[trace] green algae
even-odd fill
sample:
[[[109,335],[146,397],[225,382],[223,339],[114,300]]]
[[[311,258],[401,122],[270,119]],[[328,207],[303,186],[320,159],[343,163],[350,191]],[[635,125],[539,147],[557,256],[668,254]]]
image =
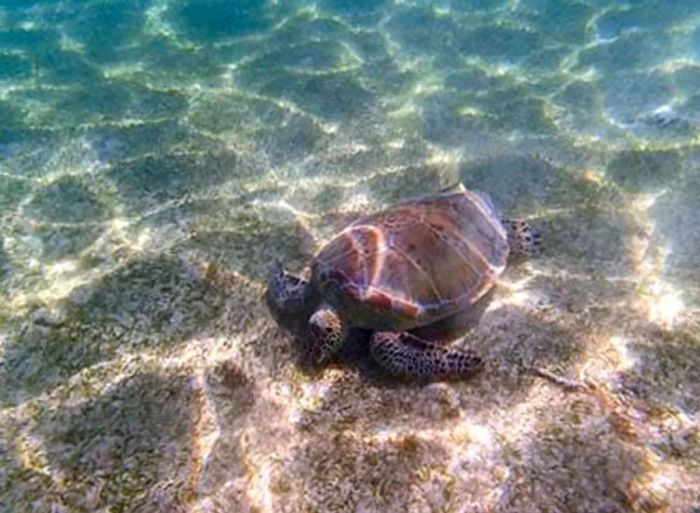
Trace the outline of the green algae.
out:
[[[135,1],[120,1],[105,3],[94,3],[79,11],[77,16],[72,16],[66,23],[68,34],[86,49],[86,57],[95,62],[102,62],[117,61],[120,57],[121,48],[131,45],[140,36],[145,20],[144,9],[148,3],[142,0]],[[99,31],[93,28],[100,27]]]
[[[621,152],[611,161],[607,169],[607,175],[622,186],[636,191],[651,190],[656,190],[673,182],[680,174],[682,162],[682,155],[674,151],[652,151],[633,150]]]
[[[585,41],[589,33],[589,24],[595,13],[594,8],[586,2],[548,0],[534,2],[536,11],[526,15],[526,19],[547,38],[558,44],[562,42],[573,43]]]
[[[0,177],[0,207],[4,210],[9,209],[13,207],[31,192],[31,183],[27,180],[9,175],[2,174]]]
[[[438,16],[432,8],[412,6],[410,7],[396,9],[389,19],[387,26],[388,31],[392,38],[396,40],[408,51],[434,55],[438,58],[445,58],[452,55],[451,49],[455,47],[458,30],[456,23],[448,17]]]
[[[625,374],[625,381],[635,384],[637,393],[650,397],[686,411],[693,412],[700,411],[700,405],[696,388],[699,381],[700,363],[700,340],[694,332],[680,330],[670,331],[655,329],[647,333],[641,333],[635,337],[631,347],[639,359],[636,365]]]
[[[653,49],[671,44],[665,35],[631,32],[610,43],[593,47],[583,52],[578,59],[578,67],[584,67],[593,65],[609,67],[613,65],[624,68],[633,68],[652,67],[660,62],[659,53]]]
[[[460,37],[459,46],[460,50],[469,55],[476,55],[480,57],[499,60],[516,60],[539,48],[541,44],[541,38],[539,33],[520,28],[503,25],[498,26],[484,26],[467,32]]]
[[[513,483],[507,486],[508,491],[499,507],[499,512],[534,511],[532,505],[536,500],[538,511],[554,511],[562,507],[578,512],[601,510],[620,512],[636,510],[630,488],[637,476],[647,469],[643,453],[620,442],[613,428],[600,413],[599,406],[590,400],[581,401],[573,398],[565,401],[563,408],[547,411],[538,437],[531,440],[531,445],[523,447],[519,461],[513,468]]]
[[[4,279],[5,275],[9,272],[10,268],[9,264],[9,260],[7,257],[4,246],[4,240],[0,236],[0,280]]]
[[[595,86],[589,82],[577,80],[567,84],[557,96],[557,100],[567,107],[579,109],[586,111],[590,111],[600,107],[600,96],[599,92]]]
[[[66,223],[77,223],[86,220],[99,222],[107,217],[108,213],[98,197],[87,188],[84,180],[75,176],[68,176],[59,179],[41,188],[34,193],[32,199],[25,205],[24,214],[31,219],[38,221]]]
[[[310,236],[301,224],[293,220],[273,219],[262,218],[255,209],[245,208],[220,217],[219,222],[198,229],[191,239],[183,243],[182,247],[196,251],[200,254],[209,256],[208,260],[216,260],[219,265],[257,280],[265,280],[271,261],[270,256],[282,250],[290,262],[302,260],[307,257],[313,243]],[[208,218],[209,223],[214,219]]]
[[[28,78],[32,76],[33,72],[33,64],[30,59],[20,56],[0,54],[0,80],[14,80]]]
[[[183,32],[194,39],[203,41],[228,37],[235,37],[261,31],[271,26],[264,1],[252,1],[239,5],[235,5],[217,0],[206,0],[195,4],[184,2],[175,2],[170,9],[170,15],[175,23],[183,27]]]
[[[166,376],[141,374],[117,383],[111,392],[83,405],[58,411],[45,411],[33,431],[33,436],[41,436],[49,444],[45,456],[47,464],[58,471],[61,477],[53,482],[45,477],[62,503],[72,509],[109,507],[122,510],[132,508],[135,503],[154,503],[159,500],[174,503],[184,494],[182,477],[178,476],[178,468],[187,462],[190,449],[188,435],[191,428],[194,398],[185,376]],[[179,482],[181,488],[168,500],[167,494],[157,497],[158,483]],[[33,490],[24,487],[11,492],[19,505],[30,499]],[[150,488],[156,495],[147,493]]]
[[[13,402],[12,396],[32,395],[64,381],[80,370],[109,360],[137,347],[166,348],[183,340],[206,327],[206,320],[216,317],[222,307],[221,298],[208,283],[191,276],[186,266],[178,260],[162,257],[147,261],[134,261],[97,282],[74,290],[72,296],[58,305],[59,316],[53,320],[35,316],[33,322],[14,319],[15,335],[5,343],[3,378],[9,385],[3,400]],[[181,295],[177,298],[171,296],[176,291]]]
[[[437,191],[451,185],[450,169],[446,166],[434,165],[426,165],[422,166],[409,166],[392,173],[381,174],[368,180],[368,187],[374,199],[386,204],[390,204],[408,196],[417,196],[425,192],[426,188]]]
[[[145,207],[161,205],[165,202],[194,193],[198,190],[220,184],[236,175],[239,159],[235,152],[220,151],[215,153],[164,153],[157,155],[151,155],[117,164],[108,173],[108,177],[114,182],[122,197],[122,203],[135,212],[143,212]]]

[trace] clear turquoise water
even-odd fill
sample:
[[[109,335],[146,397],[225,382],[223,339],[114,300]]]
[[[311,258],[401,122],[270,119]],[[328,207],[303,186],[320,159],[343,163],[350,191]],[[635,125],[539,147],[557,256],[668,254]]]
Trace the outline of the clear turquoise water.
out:
[[[58,1],[4,0],[0,13],[0,511],[658,511],[691,512],[700,509],[700,446],[696,420],[700,404],[700,3],[686,0],[588,0],[298,1],[150,0]],[[324,241],[352,218],[411,195],[437,190],[458,180],[490,193],[503,213],[525,217],[542,230],[547,248],[542,257],[507,273],[479,327],[464,341],[485,356],[492,367],[474,383],[415,386],[368,378],[364,364],[336,365],[311,377],[297,368],[291,337],[272,322],[261,298],[268,266],[276,257],[301,270]],[[532,365],[595,384],[597,393],[573,394],[521,374]]]

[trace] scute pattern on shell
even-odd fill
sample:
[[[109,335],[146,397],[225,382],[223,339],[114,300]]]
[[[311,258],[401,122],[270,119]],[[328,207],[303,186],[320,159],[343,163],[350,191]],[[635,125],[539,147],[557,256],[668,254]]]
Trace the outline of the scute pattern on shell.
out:
[[[404,329],[444,317],[475,302],[489,289],[505,267],[509,249],[505,232],[491,206],[477,194],[469,191],[459,191],[424,196],[403,202],[389,209],[359,219],[345,229],[323,249],[316,259],[312,272],[312,278],[325,298],[338,306],[358,327]]]

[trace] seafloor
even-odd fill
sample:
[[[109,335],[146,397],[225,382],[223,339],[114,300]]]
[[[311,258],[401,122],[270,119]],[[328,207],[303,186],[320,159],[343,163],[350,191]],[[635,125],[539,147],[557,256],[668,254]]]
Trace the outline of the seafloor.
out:
[[[375,512],[612,513],[629,511],[691,513],[700,511],[700,73],[700,3],[691,1],[507,0],[247,2],[164,0],[54,1],[4,0],[0,13],[0,512]],[[436,190],[457,181],[489,192],[505,214],[524,216],[541,229],[547,246],[541,257],[508,270],[481,322],[463,341],[487,358],[487,370],[469,383],[409,384],[386,379],[362,354],[313,373],[298,365],[292,337],[273,323],[262,299],[266,269],[277,258],[301,270],[321,244],[349,219],[414,194]],[[534,366],[584,384],[574,389],[526,373]]]

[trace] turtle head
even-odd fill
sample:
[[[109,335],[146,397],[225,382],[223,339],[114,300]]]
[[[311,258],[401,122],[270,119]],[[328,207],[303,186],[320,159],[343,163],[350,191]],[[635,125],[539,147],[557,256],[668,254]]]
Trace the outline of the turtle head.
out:
[[[287,272],[279,262],[275,262],[268,272],[268,281],[265,293],[265,299],[274,319],[284,327],[296,333],[303,332],[306,326],[306,321],[319,303],[319,298],[315,289],[307,280]]]
[[[345,338],[347,329],[344,325],[336,310],[328,305],[323,304],[312,315],[309,320],[309,329],[312,346],[311,350],[317,357],[317,363],[322,363],[328,360],[335,353],[340,349]]]

